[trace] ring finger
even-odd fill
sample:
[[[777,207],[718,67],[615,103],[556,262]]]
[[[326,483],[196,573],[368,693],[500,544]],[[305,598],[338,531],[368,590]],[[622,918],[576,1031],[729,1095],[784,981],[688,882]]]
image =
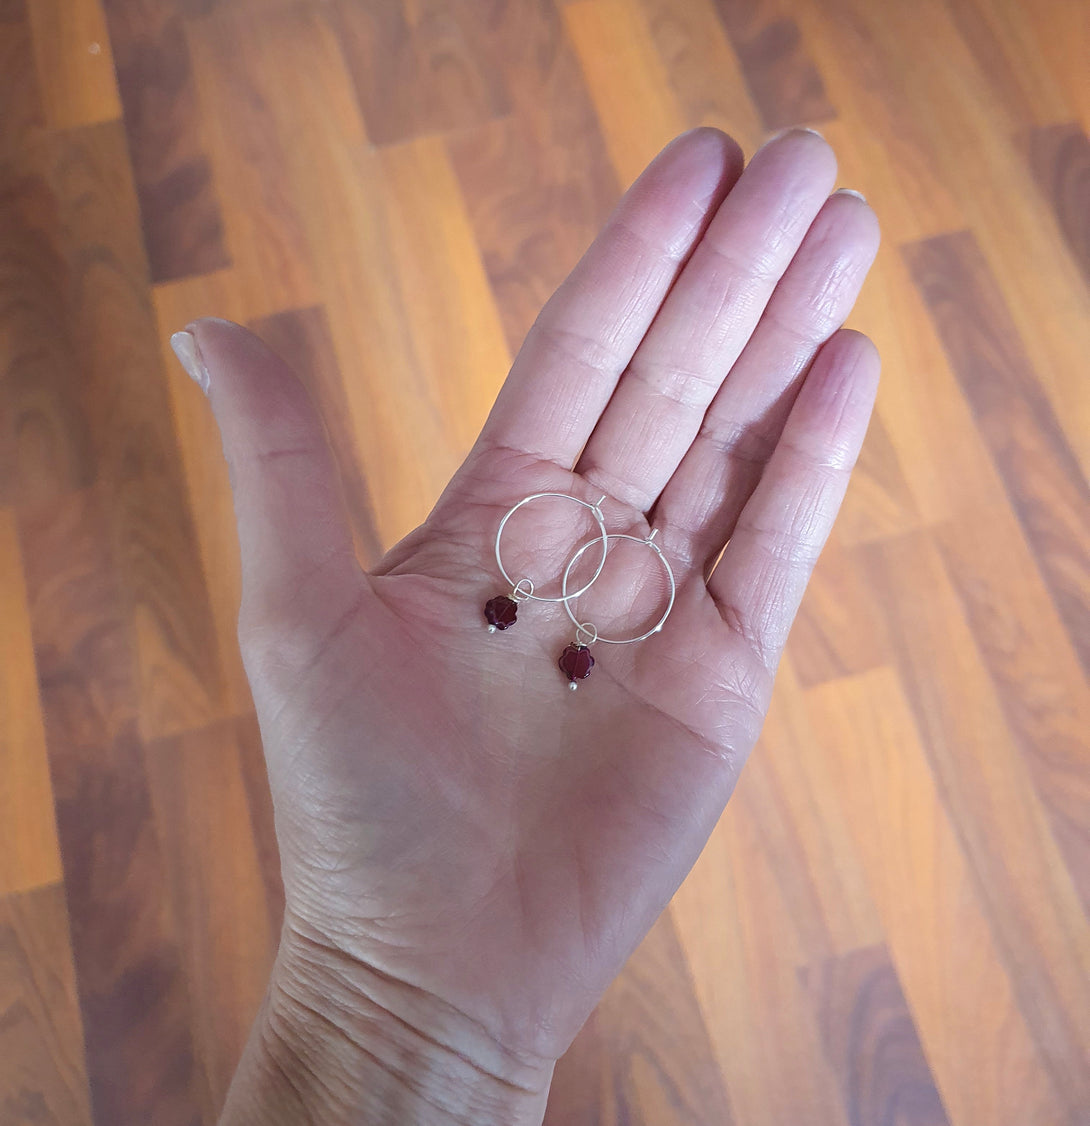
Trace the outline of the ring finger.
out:
[[[826,202],[772,298],[757,329],[706,414],[699,433],[656,504],[654,519],[677,557],[701,567],[715,557],[730,536],[739,514],[752,492],[780,436],[802,380],[821,346],[849,315],[880,242],[877,219],[867,204],[853,193],[836,192]]]
[[[760,320],[763,310],[835,182],[836,162],[831,149],[819,135],[807,130],[792,130],[760,149],[718,211],[631,360],[576,466],[576,471],[612,495],[644,511],[649,510],[698,433],[707,408]]]

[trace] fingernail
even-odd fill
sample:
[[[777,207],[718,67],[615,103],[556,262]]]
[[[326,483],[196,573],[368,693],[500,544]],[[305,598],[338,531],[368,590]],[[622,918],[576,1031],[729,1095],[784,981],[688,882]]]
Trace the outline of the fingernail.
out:
[[[771,135],[761,146],[761,149],[790,133],[795,132],[802,132],[811,134],[823,140],[823,135],[817,130],[810,127],[802,126],[791,126],[780,130]]]
[[[860,192],[852,189],[842,188],[833,193],[834,194],[852,196],[864,202],[867,202],[865,196]]]
[[[170,339],[171,346],[184,370],[197,384],[206,395],[209,391],[210,381],[209,374],[201,356],[195,336],[190,331],[180,331],[173,334]]]

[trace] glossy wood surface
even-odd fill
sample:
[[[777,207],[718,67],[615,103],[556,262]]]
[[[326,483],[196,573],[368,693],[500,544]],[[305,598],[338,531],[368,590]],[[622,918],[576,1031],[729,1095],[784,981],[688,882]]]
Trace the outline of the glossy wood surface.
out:
[[[878,409],[843,514],[799,616],[761,744],[696,868],[557,1069],[549,1126],[893,1126],[1078,1126],[1090,1121],[1090,399],[1090,7],[1073,0],[241,0],[0,0],[0,951],[0,1126],[212,1126],[264,985],[283,904],[261,746],[235,638],[239,564],[225,468],[207,405],[165,348],[168,334],[202,313],[248,322],[298,368],[322,408],[343,477],[360,559],[370,561],[422,519],[469,445],[529,324],[642,165],[676,132],[701,123],[730,130],[750,154],[771,131],[795,122],[821,128],[838,152],[842,185],[864,191],[883,221],[884,245],[851,324],[872,334],[885,359]]]

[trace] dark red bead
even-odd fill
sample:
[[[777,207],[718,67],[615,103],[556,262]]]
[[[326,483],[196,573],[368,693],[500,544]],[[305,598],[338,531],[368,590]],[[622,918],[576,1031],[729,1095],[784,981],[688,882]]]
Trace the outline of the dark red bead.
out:
[[[497,596],[487,602],[485,608],[485,616],[489,624],[499,630],[505,630],[515,623],[517,616],[517,604],[514,599],[507,596]]]
[[[587,646],[572,643],[568,645],[561,655],[559,662],[559,667],[571,681],[588,678],[595,662]]]

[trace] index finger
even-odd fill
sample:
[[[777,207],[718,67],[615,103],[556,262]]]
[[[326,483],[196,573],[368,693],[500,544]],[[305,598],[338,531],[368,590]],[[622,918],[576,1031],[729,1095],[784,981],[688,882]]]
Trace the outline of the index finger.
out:
[[[478,446],[519,450],[571,468],[605,408],[620,377],[714,213],[742,171],[743,157],[738,144],[719,130],[700,127],[675,139],[661,152],[626,193],[589,250],[545,306],[527,336],[478,439]]]

